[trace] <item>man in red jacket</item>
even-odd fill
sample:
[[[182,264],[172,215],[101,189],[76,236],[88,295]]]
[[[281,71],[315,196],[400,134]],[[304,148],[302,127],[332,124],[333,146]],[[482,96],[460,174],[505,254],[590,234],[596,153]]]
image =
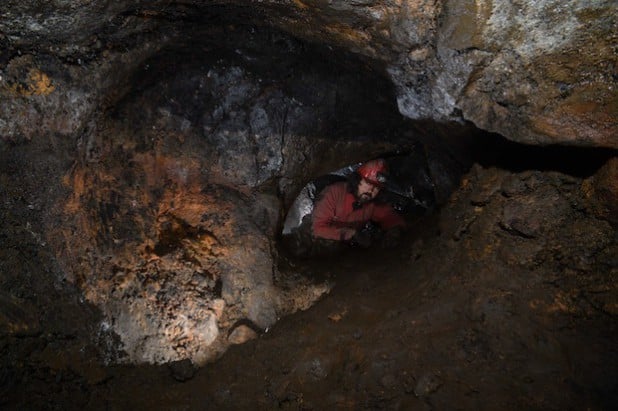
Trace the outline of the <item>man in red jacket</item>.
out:
[[[374,239],[371,230],[366,229],[369,222],[378,226],[384,234],[381,239],[388,245],[398,241],[401,231],[406,225],[405,220],[394,210],[390,204],[375,201],[386,179],[387,167],[384,159],[376,159],[363,164],[351,177],[349,181],[332,184],[324,189],[315,205],[312,215],[312,227],[313,237],[317,240],[327,240],[323,245],[333,241],[356,244],[363,247],[369,247]]]

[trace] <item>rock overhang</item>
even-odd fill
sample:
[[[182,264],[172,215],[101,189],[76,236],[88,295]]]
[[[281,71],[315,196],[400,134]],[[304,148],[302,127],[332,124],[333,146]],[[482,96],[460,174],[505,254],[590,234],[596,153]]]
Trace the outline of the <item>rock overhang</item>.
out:
[[[98,55],[100,64],[110,50],[124,48],[125,57],[119,63],[126,67],[116,75],[123,77],[138,55],[156,53],[158,44],[181,41],[185,34],[197,28],[222,23],[267,25],[311,42],[347,50],[380,62],[397,90],[397,102],[401,113],[410,118],[421,119],[472,121],[480,128],[501,134],[514,141],[540,145],[557,144],[618,148],[616,128],[615,51],[615,4],[610,1],[583,2],[574,0],[566,3],[550,0],[524,5],[503,1],[469,2],[415,0],[402,2],[368,1],[359,2],[279,1],[244,2],[232,1],[171,3],[166,1],[118,2],[11,2],[4,8],[0,31],[7,53],[48,53],[78,63]],[[147,51],[144,45],[152,41]]]

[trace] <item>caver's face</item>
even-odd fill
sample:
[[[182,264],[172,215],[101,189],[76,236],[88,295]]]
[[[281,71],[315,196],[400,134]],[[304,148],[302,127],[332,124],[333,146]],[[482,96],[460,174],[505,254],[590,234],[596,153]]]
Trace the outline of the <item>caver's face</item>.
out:
[[[378,194],[380,190],[378,186],[371,183],[363,178],[359,183],[357,191],[357,197],[360,202],[363,203],[373,200]]]

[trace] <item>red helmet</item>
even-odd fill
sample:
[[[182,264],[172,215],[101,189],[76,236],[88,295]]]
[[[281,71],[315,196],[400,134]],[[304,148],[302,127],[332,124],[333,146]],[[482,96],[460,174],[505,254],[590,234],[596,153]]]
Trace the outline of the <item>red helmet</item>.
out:
[[[381,187],[386,180],[386,174],[388,171],[386,163],[383,159],[377,159],[366,162],[358,168],[357,172],[360,176],[368,181],[373,184]]]

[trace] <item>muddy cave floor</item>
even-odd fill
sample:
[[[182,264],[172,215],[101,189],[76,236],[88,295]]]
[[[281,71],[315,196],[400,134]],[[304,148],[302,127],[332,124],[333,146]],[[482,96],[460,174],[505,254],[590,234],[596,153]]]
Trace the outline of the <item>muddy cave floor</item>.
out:
[[[104,365],[89,356],[78,332],[62,335],[58,332],[2,339],[1,407],[11,409],[150,409],[173,410],[214,409],[481,409],[606,410],[616,404],[617,373],[615,297],[616,232],[607,222],[590,217],[580,205],[580,180],[559,173],[535,172],[512,173],[479,167],[465,178],[460,189],[440,212],[415,219],[409,234],[397,248],[387,250],[353,251],[339,258],[299,261],[282,257],[280,270],[332,283],[332,290],[310,309],[281,319],[272,329],[247,343],[233,347],[217,361],[197,369],[185,363],[158,366]],[[54,320],[65,324],[42,326],[78,329],[84,315],[59,316]],[[525,204],[525,222],[510,221],[512,204]],[[49,299],[46,310],[54,310],[54,299]]]

